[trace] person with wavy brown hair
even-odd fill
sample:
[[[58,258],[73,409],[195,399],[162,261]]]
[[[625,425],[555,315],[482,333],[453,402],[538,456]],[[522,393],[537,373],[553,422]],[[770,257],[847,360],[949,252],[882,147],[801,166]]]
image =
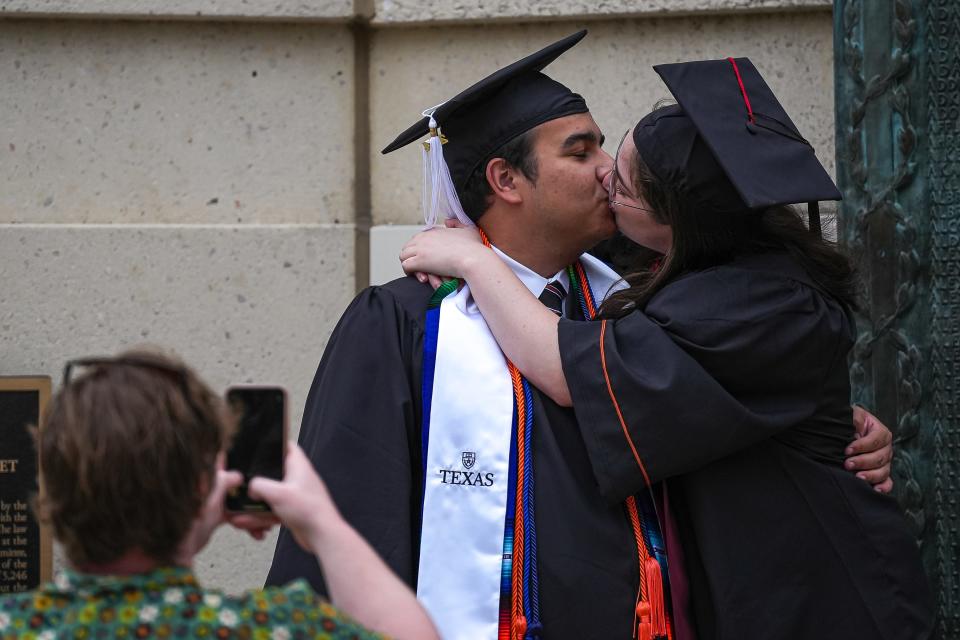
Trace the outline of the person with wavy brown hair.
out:
[[[255,478],[249,483],[250,494],[269,503],[275,517],[240,515],[228,517],[224,510],[224,495],[243,481],[240,473],[223,469],[223,454],[230,440],[231,422],[219,397],[185,364],[154,351],[130,351],[113,358],[86,359],[67,364],[64,385],[52,400],[38,433],[42,493],[38,511],[63,547],[68,565],[53,582],[28,593],[0,595],[0,637],[218,637],[279,637],[380,638],[382,634],[413,639],[438,637],[426,614],[409,591],[341,517],[318,475],[297,445],[289,446],[283,481]],[[195,558],[216,528],[227,521],[260,540],[279,519],[295,534],[297,540],[325,569],[335,607],[321,598],[303,581],[234,596],[199,585],[191,570]],[[84,370],[71,381],[70,372]]]

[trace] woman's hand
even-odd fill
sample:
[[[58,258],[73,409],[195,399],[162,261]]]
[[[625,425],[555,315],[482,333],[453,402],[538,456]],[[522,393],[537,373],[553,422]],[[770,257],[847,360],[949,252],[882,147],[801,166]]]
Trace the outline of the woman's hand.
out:
[[[447,228],[437,227],[417,234],[404,246],[400,254],[401,265],[406,274],[415,274],[422,283],[428,279],[436,288],[440,281],[429,276],[441,276],[463,278],[472,262],[487,258],[491,253],[484,245],[476,228],[463,226],[452,220],[447,222]]]

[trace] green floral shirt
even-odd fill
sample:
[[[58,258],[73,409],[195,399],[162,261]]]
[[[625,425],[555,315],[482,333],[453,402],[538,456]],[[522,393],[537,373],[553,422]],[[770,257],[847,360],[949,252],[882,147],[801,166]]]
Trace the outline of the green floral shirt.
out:
[[[131,576],[95,576],[69,571],[62,572],[55,581],[30,592],[0,595],[0,638],[30,640],[122,638],[185,638],[280,640],[306,638],[330,640],[366,640],[383,638],[352,621],[315,593],[305,581],[299,580],[285,586],[250,591],[236,597],[199,587],[191,571],[183,568],[165,568],[146,574]]]

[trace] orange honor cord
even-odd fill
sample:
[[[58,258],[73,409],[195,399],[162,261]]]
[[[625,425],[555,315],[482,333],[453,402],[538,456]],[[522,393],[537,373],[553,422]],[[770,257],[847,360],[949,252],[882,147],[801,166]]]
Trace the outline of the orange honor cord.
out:
[[[605,337],[607,325],[607,319],[601,320],[601,328],[599,344],[602,370],[607,389],[621,427],[630,449],[648,487],[651,485],[650,479],[637,451],[626,424],[619,404],[615,395],[607,368],[605,353]]]
[[[642,517],[637,506],[635,497],[631,496],[626,499],[627,511],[637,546],[639,577],[639,586],[634,617],[634,639],[639,640],[654,640],[662,638],[672,639],[672,627],[666,612],[662,573],[659,562],[648,551],[643,531],[644,527]]]
[[[513,640],[523,640],[526,630],[526,624],[523,605],[523,567],[525,556],[525,530],[523,514],[523,486],[525,471],[524,465],[526,456],[525,443],[520,425],[524,424],[526,419],[522,380],[519,370],[507,359],[508,368],[513,382],[514,395],[517,400],[517,440],[516,499],[516,515],[514,523],[514,540],[512,574],[512,585],[511,592],[513,617],[512,628]]]
[[[626,501],[626,507],[636,543],[638,557],[639,585],[634,615],[634,629],[633,638],[640,640],[652,640],[652,631],[650,623],[651,616],[646,579],[646,560],[648,556],[642,530],[639,513],[634,496],[629,496]]]
[[[643,522],[634,495],[627,498],[626,505],[638,552],[639,578],[639,586],[634,621],[634,637],[638,640],[654,640],[660,638],[672,639],[672,627],[666,612],[662,573],[659,562],[649,553],[645,539]],[[602,371],[608,392],[626,440],[647,486],[651,485],[650,479],[628,430],[622,411],[613,389],[606,362],[605,343],[607,320],[602,320],[599,344]]]
[[[579,260],[575,267],[576,274],[588,313],[587,315],[590,320],[594,320],[598,312],[592,290],[588,279],[582,264]]]

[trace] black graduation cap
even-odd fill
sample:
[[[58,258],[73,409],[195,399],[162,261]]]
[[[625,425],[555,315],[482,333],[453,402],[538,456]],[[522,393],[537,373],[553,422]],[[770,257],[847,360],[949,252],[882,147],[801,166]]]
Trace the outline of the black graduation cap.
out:
[[[558,118],[588,111],[584,98],[540,71],[587,35],[587,30],[581,30],[497,71],[435,108],[432,115],[447,141],[442,150],[455,187],[459,190],[474,170],[498,148],[515,137],[545,122]],[[422,139],[430,133],[430,115],[426,115],[381,151],[385,154]]]
[[[706,207],[719,211],[757,210],[780,204],[810,203],[811,230],[819,230],[817,200],[841,200],[841,194],[817,158],[811,145],[800,133],[750,60],[745,57],[659,65],[654,67],[680,105],[656,110],[639,122],[633,137],[641,156],[660,179],[677,184]]]

